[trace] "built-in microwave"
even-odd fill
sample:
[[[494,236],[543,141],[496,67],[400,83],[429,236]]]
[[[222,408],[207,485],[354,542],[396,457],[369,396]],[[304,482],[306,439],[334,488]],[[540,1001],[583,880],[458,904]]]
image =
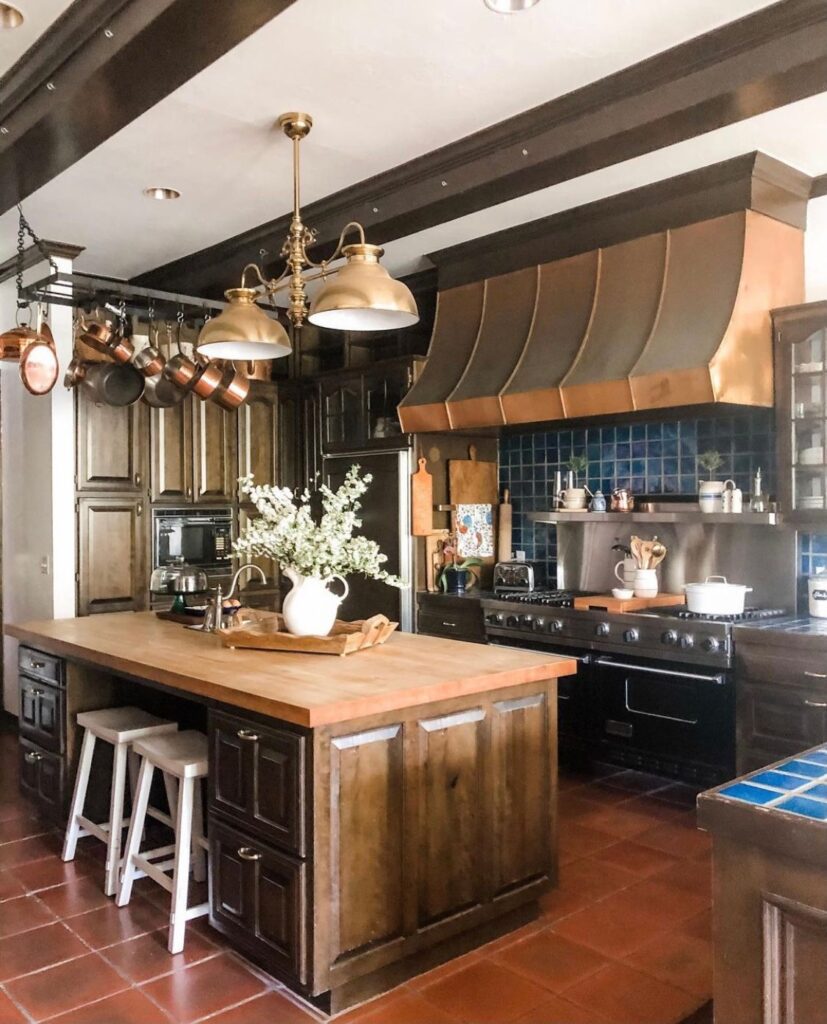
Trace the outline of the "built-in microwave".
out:
[[[181,559],[190,565],[214,572],[227,572],[231,569],[233,521],[232,509],[228,507],[203,509],[155,508],[152,513],[153,529],[153,567],[157,568]]]

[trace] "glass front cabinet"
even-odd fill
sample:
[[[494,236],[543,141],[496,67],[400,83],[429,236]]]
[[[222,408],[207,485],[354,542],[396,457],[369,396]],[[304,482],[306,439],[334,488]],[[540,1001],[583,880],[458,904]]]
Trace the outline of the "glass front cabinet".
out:
[[[784,518],[804,525],[813,524],[827,525],[827,463],[824,456],[827,445],[827,301],[774,310],[776,408],[777,412],[779,497]]]

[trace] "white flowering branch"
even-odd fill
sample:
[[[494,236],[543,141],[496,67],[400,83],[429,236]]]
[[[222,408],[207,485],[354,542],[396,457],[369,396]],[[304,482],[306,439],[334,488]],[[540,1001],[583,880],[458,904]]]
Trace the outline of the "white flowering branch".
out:
[[[358,465],[352,465],[341,485],[335,492],[325,485],[319,487],[323,512],[317,524],[311,511],[312,496],[307,490],[295,496],[291,489],[264,485],[256,486],[252,475],[240,478],[241,488],[255,506],[260,515],[250,521],[234,544],[234,550],[240,554],[269,557],[303,575],[327,580],[335,574],[345,576],[356,573],[403,589],[409,585],[382,568],[387,559],[375,542],[363,536],[353,536],[353,531],[363,525],[357,514],[360,507],[359,499],[366,491],[373,478],[370,474],[360,477]]]

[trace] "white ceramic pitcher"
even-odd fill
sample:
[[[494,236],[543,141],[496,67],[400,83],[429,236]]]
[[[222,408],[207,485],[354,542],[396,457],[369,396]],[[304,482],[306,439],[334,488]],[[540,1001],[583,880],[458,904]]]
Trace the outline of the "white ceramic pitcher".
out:
[[[334,624],[339,606],[349,593],[348,582],[338,573],[324,580],[317,577],[307,577],[290,568],[283,568],[284,575],[290,580],[292,586],[283,603],[282,613],[286,627],[290,633],[300,636],[327,636]],[[337,579],[344,585],[344,592],[340,597],[328,588],[333,579]]]

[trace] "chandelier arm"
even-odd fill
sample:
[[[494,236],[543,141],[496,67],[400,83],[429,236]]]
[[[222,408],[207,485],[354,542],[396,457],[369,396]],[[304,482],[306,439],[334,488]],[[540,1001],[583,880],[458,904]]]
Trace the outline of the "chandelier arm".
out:
[[[246,283],[246,276],[248,271],[252,271],[258,279],[259,283],[267,289],[271,282],[263,276],[262,272],[258,264],[251,262],[244,266],[241,277],[241,287],[243,288],[247,287]]]

